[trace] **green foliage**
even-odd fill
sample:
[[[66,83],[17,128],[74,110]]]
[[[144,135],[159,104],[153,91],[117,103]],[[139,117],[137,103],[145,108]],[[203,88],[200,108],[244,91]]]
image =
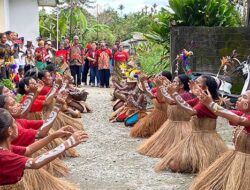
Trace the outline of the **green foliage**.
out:
[[[224,27],[233,26],[240,26],[240,16],[233,5],[231,4],[229,0],[169,0],[170,7],[173,11],[173,19],[176,23],[176,25],[189,26],[210,26],[208,27],[217,26],[226,26]]]
[[[137,52],[138,60],[141,66],[141,69],[147,74],[155,74],[160,72],[164,70],[169,70],[169,59],[165,57],[164,52],[164,46],[157,44],[150,43],[146,43],[144,44],[139,44],[136,48],[135,46]]]
[[[23,96],[21,94],[17,94],[15,98],[15,101],[18,103],[20,103]]]
[[[0,85],[4,86],[9,89],[12,90],[16,87],[15,86],[12,82],[11,80],[7,79],[1,79],[0,81]]]
[[[86,32],[87,26],[87,20],[85,16],[84,10],[80,7],[72,7],[72,11],[70,7],[65,9],[60,10],[59,18],[58,22],[59,34],[59,39],[60,39],[64,36],[69,36],[70,34],[70,22],[72,27],[71,29],[71,33],[75,35],[79,35],[80,36]],[[56,40],[57,34],[57,18],[56,11],[55,11],[50,14],[46,13],[45,10],[41,10],[39,14],[40,18],[39,22],[40,30],[40,34],[42,37],[51,38],[52,40]],[[72,12],[72,16],[71,18],[71,14]]]

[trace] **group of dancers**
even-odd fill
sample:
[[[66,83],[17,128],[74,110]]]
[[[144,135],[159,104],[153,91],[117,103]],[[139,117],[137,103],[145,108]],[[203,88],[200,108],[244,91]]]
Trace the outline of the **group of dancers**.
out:
[[[219,105],[219,97],[217,91],[218,85],[215,79],[209,76],[202,75],[195,79],[183,73],[172,78],[171,72],[165,71],[153,76],[146,76],[143,72],[129,66],[124,73],[122,78],[113,77],[113,83],[115,87],[113,94],[113,112],[110,117],[110,122],[124,122],[126,126],[130,126],[130,136],[133,138],[146,138],[138,148],[138,153],[146,156],[160,158],[160,160],[154,167],[156,172],[167,170],[172,172],[187,173],[194,173],[197,175],[190,185],[189,190],[246,190],[250,189],[250,104],[250,91],[248,91],[238,99],[235,110],[229,110]],[[226,118],[235,128],[233,138],[235,148],[231,151],[216,130],[216,121],[218,117]],[[148,108],[147,103],[152,103],[154,108]]]
[[[40,71],[33,69],[26,72],[24,77],[19,83],[17,91],[13,91],[4,86],[0,86],[0,190],[35,190],[75,190],[79,188],[62,178],[69,174],[69,170],[62,160],[69,158],[78,157],[79,155],[74,147],[88,140],[88,135],[84,131],[81,119],[79,121],[79,112],[86,112],[87,108],[85,101],[87,96],[86,92],[80,90],[74,87],[71,75],[66,67],[62,75],[56,71],[50,71],[46,70]],[[21,94],[22,98],[20,102],[16,101],[15,93]]]

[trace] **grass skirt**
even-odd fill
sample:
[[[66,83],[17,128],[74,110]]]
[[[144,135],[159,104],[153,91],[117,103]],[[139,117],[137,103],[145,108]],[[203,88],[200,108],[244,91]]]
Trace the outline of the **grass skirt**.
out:
[[[24,190],[77,190],[78,188],[73,185],[65,180],[57,178],[51,175],[43,169],[38,169],[36,170],[32,169],[28,169],[24,171],[23,181],[27,188]]]
[[[24,190],[28,189],[26,182],[25,184],[22,178],[20,181],[15,184],[7,185],[0,186],[0,190]]]
[[[167,119],[167,104],[165,103],[161,104],[157,102],[158,101],[154,99],[153,102],[155,107],[153,111],[154,112],[152,112],[137,122],[131,130],[130,132],[130,136],[133,137],[140,137],[142,138],[149,137],[155,133],[162,125]]]
[[[208,168],[212,162],[213,162],[223,154],[227,149],[226,145],[220,136],[216,131],[216,120],[208,118],[198,118],[195,116],[191,119],[192,125],[192,130],[191,134],[178,143],[175,147],[169,150],[169,151],[160,162],[156,164],[155,169],[157,171],[159,171],[170,168],[174,172],[183,172],[192,173],[201,172]]]
[[[206,170],[200,174],[195,179],[189,189],[192,190],[211,190],[209,189],[216,190],[250,190],[250,134],[240,129],[238,129],[235,134],[237,138],[236,143],[236,151],[228,151],[225,153],[218,159]]]
[[[30,120],[42,120],[43,116],[42,112],[29,112],[27,115],[27,119]]]
[[[83,130],[84,128],[83,129],[83,124],[77,119],[70,117],[67,115],[61,112],[59,112],[57,117],[54,122],[52,128],[55,130],[57,130],[64,126],[69,125],[73,127],[74,129],[79,130]]]
[[[139,146],[138,151],[139,153],[147,156],[156,157],[162,157],[166,155],[170,149],[177,145],[179,142],[190,134],[192,129],[190,120],[190,116],[182,109],[175,105],[169,105],[168,108],[168,119],[161,127],[157,132],[153,134],[150,138],[146,140]]]

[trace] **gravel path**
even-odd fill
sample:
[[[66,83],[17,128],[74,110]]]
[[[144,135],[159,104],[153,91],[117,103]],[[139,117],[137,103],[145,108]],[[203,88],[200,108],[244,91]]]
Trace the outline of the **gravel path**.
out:
[[[89,92],[88,102],[95,112],[83,115],[83,120],[84,126],[90,138],[89,138],[88,142],[77,147],[78,152],[82,155],[78,158],[66,160],[66,164],[70,167],[71,173],[68,179],[79,185],[80,189],[89,190],[171,190],[185,190],[193,179],[193,175],[187,174],[178,174],[167,172],[155,173],[152,168],[159,159],[155,159],[140,155],[135,150],[142,141],[141,139],[134,139],[129,137],[129,128],[124,127],[123,123],[109,123],[108,119],[112,110],[111,103],[110,89],[88,88],[85,89]],[[231,130],[224,126],[225,121],[219,120],[219,131],[228,144],[231,144]]]

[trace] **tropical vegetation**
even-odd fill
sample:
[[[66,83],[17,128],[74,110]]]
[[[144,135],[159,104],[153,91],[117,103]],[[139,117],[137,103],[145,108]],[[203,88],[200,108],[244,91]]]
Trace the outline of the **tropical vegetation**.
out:
[[[240,15],[233,4],[228,0],[169,0],[169,7],[163,8],[159,11],[155,2],[151,7],[146,6],[140,11],[128,14],[124,14],[124,5],[119,5],[117,9],[109,8],[99,12],[95,15],[91,14],[87,11],[89,7],[94,7],[93,1],[89,0],[64,0],[62,5],[58,9],[54,9],[51,13],[46,12],[43,8],[40,12],[40,35],[55,40],[58,34],[59,40],[66,36],[79,35],[83,44],[92,41],[97,41],[104,40],[112,45],[115,41],[123,41],[131,38],[134,32],[138,32],[143,33],[148,42],[140,44],[135,47],[137,55],[143,69],[150,74],[169,68],[170,36],[170,26],[221,26],[225,27],[230,26],[240,26]],[[57,14],[58,16],[58,24],[59,32],[57,35]]]

